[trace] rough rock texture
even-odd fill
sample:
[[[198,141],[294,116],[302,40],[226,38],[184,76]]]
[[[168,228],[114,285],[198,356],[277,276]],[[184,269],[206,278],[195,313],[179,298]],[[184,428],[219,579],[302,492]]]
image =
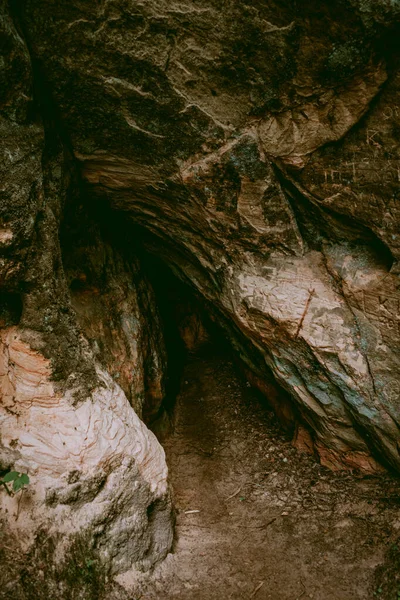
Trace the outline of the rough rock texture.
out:
[[[252,381],[266,393],[279,414],[296,429],[298,443],[316,452],[330,468],[357,467],[370,472],[380,468],[377,460],[400,470],[399,305],[399,67],[396,43],[400,20],[399,3],[388,0],[288,1],[153,0],[137,1],[27,0],[0,6],[4,59],[0,63],[0,125],[4,149],[1,154],[0,263],[2,346],[1,442],[8,469],[11,448],[20,453],[12,459],[33,476],[32,518],[36,528],[46,518],[56,531],[87,527],[102,558],[114,573],[134,564],[146,567],[165,555],[171,542],[171,522],[163,452],[132,409],[150,420],[157,416],[164,393],[165,354],[154,297],[134,251],[138,240],[195,291],[244,364]]]
[[[1,349],[0,370],[2,398],[1,419],[2,443],[7,447],[16,447],[22,456],[13,465],[13,469],[30,473],[33,480],[33,491],[26,492],[22,504],[23,518],[14,525],[33,534],[42,526],[53,525],[48,530],[49,535],[61,532],[73,539],[73,534],[85,532],[94,541],[97,537],[96,549],[105,565],[115,574],[136,565],[148,568],[156,560],[164,557],[172,541],[172,535],[167,485],[167,470],[162,448],[133,411],[120,387],[104,372],[98,371],[99,385],[85,401],[74,407],[69,395],[57,393],[50,379],[51,373],[48,362],[38,353],[33,352],[22,340],[16,327],[3,330]],[[16,499],[2,493],[2,508],[14,513]]]
[[[61,231],[61,240],[64,269],[69,286],[72,306],[86,338],[90,341],[93,354],[122,388],[137,414],[149,422],[158,414],[165,395],[166,355],[161,323],[156,305],[156,300],[151,286],[143,273],[139,260],[129,247],[129,239],[124,240],[123,230],[114,235],[104,231],[104,225],[91,220],[86,207],[80,203],[71,202],[66,210]]]
[[[55,126],[53,107],[40,82],[35,82],[35,99],[31,60],[16,13],[9,14],[2,3],[0,23],[3,54],[1,61],[0,129],[2,133],[0,221],[0,475],[11,469],[30,474],[29,488],[20,495],[7,495],[2,486],[0,496],[1,520],[7,536],[22,541],[25,548],[41,549],[43,536],[52,541],[55,561],[62,561],[81,537],[107,573],[118,573],[134,566],[146,569],[165,556],[172,544],[172,517],[164,453],[160,444],[135,413],[157,413],[164,394],[164,349],[152,290],[141,272],[137,259],[126,264],[117,247],[111,248],[101,233],[101,226],[85,222],[85,210],[79,210],[76,171],[73,158]],[[87,325],[85,311],[91,310],[96,323]],[[78,229],[87,226],[84,243]],[[70,246],[62,249],[62,242],[70,242]],[[84,254],[78,265],[72,263]],[[83,280],[81,288],[73,283]]]
[[[323,462],[337,467],[358,465],[369,470],[378,468],[370,454],[399,469],[399,365],[398,217],[397,67],[394,41],[398,32],[399,11],[396,3],[386,1],[292,2],[164,2],[100,2],[94,7],[81,2],[27,1],[20,17],[32,54],[57,106],[59,118],[88,186],[87,193],[110,204],[148,232],[148,247],[164,258],[180,277],[198,290],[258,381],[272,378],[290,395],[294,413],[313,434],[314,446]]]

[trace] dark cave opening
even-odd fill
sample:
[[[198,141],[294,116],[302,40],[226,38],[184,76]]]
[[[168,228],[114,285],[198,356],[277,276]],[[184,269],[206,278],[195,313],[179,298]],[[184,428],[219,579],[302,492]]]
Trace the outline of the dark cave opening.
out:
[[[23,307],[22,298],[21,294],[17,293],[7,292],[0,292],[0,327],[6,327],[13,326],[18,324],[21,318]]]
[[[141,416],[145,423],[154,431],[161,441],[173,428],[175,404],[181,389],[183,373],[188,363],[196,357],[207,356],[224,357],[234,364],[240,375],[254,390],[259,402],[273,409],[286,430],[292,435],[297,422],[297,415],[288,394],[277,383],[257,351],[233,322],[198,294],[187,279],[183,270],[185,257],[180,257],[175,262],[174,257],[152,233],[136,224],[123,212],[111,208],[107,202],[92,198],[85,188],[77,194],[66,208],[60,238],[63,251],[63,262],[75,310],[81,311],[89,333],[93,328],[89,321],[98,318],[104,318],[98,306],[98,298],[105,295],[107,279],[118,263],[132,280],[133,287],[139,286],[142,279],[150,283],[154,295],[155,309],[160,318],[161,333],[166,352],[165,377],[165,394],[156,411],[152,404],[144,402]],[[113,344],[110,336],[97,343],[100,348],[100,356],[107,358],[107,344]],[[130,265],[135,263],[136,272],[130,272]],[[146,325],[150,328],[155,325],[148,321]],[[165,256],[171,257],[170,265]],[[119,375],[111,372],[113,378]]]
[[[165,262],[155,255],[147,253],[142,246],[139,250],[141,265],[154,290],[158,309],[160,315],[167,356],[167,374],[165,399],[158,414],[151,422],[146,422],[162,440],[166,416],[169,424],[173,421],[176,399],[181,390],[183,373],[187,364],[196,356],[209,355],[224,356],[234,360],[233,352],[220,327],[215,323],[206,305],[187,284],[182,282]]]
[[[134,240],[134,251],[140,261],[141,266],[155,293],[157,308],[161,316],[162,330],[167,352],[167,370],[166,395],[158,414],[151,420],[144,418],[145,422],[156,434],[162,442],[174,426],[174,414],[177,398],[182,390],[184,371],[191,363],[208,358],[217,363],[221,360],[233,365],[239,380],[252,389],[252,397],[258,405],[274,412],[285,435],[292,438],[299,419],[296,408],[288,394],[277,382],[258,352],[230,318],[219,311],[196,291],[184,272],[185,258],[168,248],[148,230],[124,219],[124,215],[109,208],[107,223],[110,231],[119,231],[118,240],[126,248]],[[166,256],[171,260],[170,264],[161,256]]]
[[[97,298],[102,295],[102,288],[106,283],[108,266],[94,265],[91,255],[95,247],[107,246],[111,257],[119,256],[119,260],[134,288],[142,278],[149,283],[154,295],[154,307],[159,316],[159,326],[165,348],[164,383],[165,387],[163,397],[156,406],[146,397],[152,386],[145,376],[145,398],[140,412],[119,379],[119,374],[110,369],[106,360],[103,365],[124,390],[131,404],[145,423],[163,444],[174,428],[176,401],[181,391],[184,370],[192,359],[204,355],[219,357],[223,356],[233,363],[242,377],[253,389],[258,402],[272,409],[289,439],[297,440],[299,431],[307,437],[306,452],[316,453],[312,424],[302,415],[294,398],[276,380],[259,349],[231,318],[199,293],[185,272],[191,258],[179,254],[179,243],[175,249],[152,231],[135,223],[133,214],[113,208],[105,198],[94,197],[89,188],[83,186],[65,209],[60,239],[63,252],[63,262],[72,299],[86,302],[90,298]],[[98,343],[102,357],[107,356],[107,346],[113,342],[110,337]],[[151,319],[146,322],[146,327],[159,327]],[[138,272],[131,274],[130,267],[134,263]],[[381,262],[389,257],[381,252]]]
[[[157,410],[144,400],[141,417],[147,425],[161,431],[169,422],[168,414],[172,414],[175,399],[179,391],[183,368],[189,356],[201,346],[207,344],[227,350],[228,346],[211,320],[204,305],[187,284],[180,281],[164,261],[144,249],[143,240],[145,233],[130,222],[123,213],[111,209],[106,203],[95,201],[79,190],[71,190],[69,202],[64,211],[60,234],[64,270],[73,306],[80,325],[100,361],[123,388],[132,404],[136,409],[128,390],[122,385],[119,371],[113,368],[112,362],[118,353],[122,354],[121,346],[127,343],[127,339],[116,341],[116,330],[121,327],[121,316],[113,305],[130,300],[133,306],[136,300],[131,298],[137,293],[137,310],[144,313],[144,337],[159,334],[160,341],[165,347],[166,360],[165,369],[165,394],[162,402]],[[152,382],[147,380],[144,372],[145,396],[147,391],[151,394]],[[143,359],[143,368],[151,371],[150,356]],[[140,351],[146,355],[146,350],[141,346]]]

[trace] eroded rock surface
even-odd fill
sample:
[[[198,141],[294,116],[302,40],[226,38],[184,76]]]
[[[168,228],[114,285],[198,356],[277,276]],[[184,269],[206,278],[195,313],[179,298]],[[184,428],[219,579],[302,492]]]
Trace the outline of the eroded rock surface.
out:
[[[106,202],[151,234],[148,247],[167,261],[181,278],[191,283],[204,298],[249,367],[260,381],[271,376],[291,397],[296,415],[313,431],[315,446],[323,462],[374,467],[370,452],[398,469],[398,335],[399,331],[397,261],[398,230],[396,117],[397,81],[394,45],[399,15],[393,3],[310,3],[204,3],[101,3],[93,10],[79,2],[57,3],[28,1],[21,17],[31,49],[47,81],[90,194]]]
[[[89,226],[77,198],[78,180],[74,160],[54,124],[54,107],[35,77],[22,29],[15,13],[8,14],[4,3],[1,8],[2,46],[5,50],[1,64],[0,128],[2,132],[0,232],[0,473],[15,470],[29,474],[30,484],[22,494],[7,495],[3,487],[0,496],[2,534],[23,544],[24,551],[37,552],[52,539],[54,567],[70,558],[70,550],[82,539],[105,573],[114,574],[134,567],[147,569],[166,555],[172,543],[172,511],[167,482],[167,470],[163,449],[138,416],[147,412],[149,418],[159,410],[164,394],[165,354],[152,288],[141,273],[138,259],[126,264],[116,248],[111,248],[102,236],[99,224]],[[80,231],[85,226],[87,235],[83,243]],[[92,322],[86,323],[86,311],[91,311]]]
[[[4,74],[11,83],[1,101],[4,134],[2,218],[0,234],[4,337],[11,336],[46,364],[45,387],[72,424],[80,410],[90,426],[92,409],[105,415],[96,417],[100,433],[108,430],[106,414],[131,424],[121,424],[121,481],[133,468],[143,490],[164,471],[163,457],[156,442],[137,420],[123,392],[137,412],[153,419],[163,399],[165,355],[154,297],[134,251],[138,241],[164,261],[182,281],[192,287],[247,369],[250,379],[262,389],[290,427],[297,426],[297,439],[332,468],[360,468],[369,473],[381,468],[379,462],[400,469],[399,442],[399,257],[398,54],[396,45],[400,16],[396,3],[387,1],[343,0],[336,2],[245,2],[209,0],[102,2],[27,0],[4,18],[8,54]],[[123,460],[145,438],[156,465],[147,480],[140,472],[141,457],[128,464]],[[106,433],[95,453],[113,463],[115,448]],[[5,375],[6,397],[15,402],[13,377]],[[168,499],[164,487],[138,504]],[[123,245],[115,236],[116,219],[125,224]],[[125,568],[122,548],[115,551],[116,570]],[[25,431],[22,423],[13,423],[16,438]],[[100,212],[109,216],[110,223],[97,223]],[[149,563],[167,549],[150,551]],[[84,463],[91,460],[80,442]],[[12,418],[4,407],[4,424]],[[110,529],[103,539],[112,545]],[[62,488],[52,498],[64,498]]]
[[[167,469],[162,448],[133,411],[120,387],[104,372],[98,371],[99,385],[86,400],[77,407],[73,405],[70,397],[58,393],[50,380],[51,372],[49,362],[23,342],[16,328],[3,329],[1,348],[0,373],[2,398],[1,421],[2,443],[7,447],[17,449],[21,457],[13,463],[13,468],[23,472],[29,472],[33,481],[33,491],[27,491],[22,504],[23,518],[13,526],[25,532],[29,523],[32,537],[40,527],[51,525],[49,535],[61,532],[70,537],[75,533],[87,533],[88,538],[98,538],[97,549],[101,557],[112,573],[121,572],[136,564],[148,568],[156,560],[164,557],[172,541],[172,534],[167,485]],[[15,497],[2,495],[2,508],[13,514],[16,501]],[[157,517],[149,523],[148,508],[157,504]]]

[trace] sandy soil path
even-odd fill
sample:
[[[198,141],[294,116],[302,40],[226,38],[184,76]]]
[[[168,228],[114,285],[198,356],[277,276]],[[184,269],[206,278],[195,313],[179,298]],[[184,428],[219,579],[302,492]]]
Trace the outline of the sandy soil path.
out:
[[[284,435],[274,417],[255,391],[251,389],[228,358],[216,355],[211,351],[187,364],[177,405],[175,430],[165,443],[177,515],[175,551],[150,575],[144,575],[135,596],[143,600],[227,600],[231,599],[280,600],[348,600],[397,597],[396,590],[381,589],[376,570],[399,532],[400,517],[397,499],[399,495],[399,481],[386,475],[381,478],[361,478],[348,473],[334,474],[319,466],[313,458],[299,453]]]

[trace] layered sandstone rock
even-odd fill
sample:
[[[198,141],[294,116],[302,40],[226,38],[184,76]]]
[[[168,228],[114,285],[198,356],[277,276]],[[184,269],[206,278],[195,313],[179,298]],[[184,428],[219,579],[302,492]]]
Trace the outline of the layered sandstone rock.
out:
[[[106,372],[98,371],[99,385],[85,401],[75,406],[68,395],[59,393],[52,382],[49,362],[23,342],[16,327],[3,330],[1,343],[0,378],[2,401],[0,417],[2,444],[17,451],[20,455],[12,467],[20,472],[29,472],[32,482],[17,510],[17,498],[2,494],[2,508],[11,514],[23,510],[23,517],[12,525],[25,537],[27,530],[33,539],[36,531],[45,526],[48,535],[63,533],[66,540],[77,534],[87,534],[88,539],[97,539],[97,553],[113,574],[137,565],[147,568],[156,560],[164,557],[172,542],[172,534],[167,485],[167,469],[162,448],[133,411],[121,389]]]
[[[91,553],[106,573],[115,574],[135,566],[146,570],[167,554],[172,542],[172,516],[163,449],[138,416],[146,412],[149,418],[157,414],[164,395],[165,353],[152,289],[142,273],[137,259],[125,263],[117,247],[111,248],[101,233],[101,225],[88,223],[78,205],[78,180],[71,155],[54,127],[52,107],[38,84],[34,103],[31,61],[16,14],[8,15],[2,5],[1,22],[5,53],[1,63],[2,89],[0,101],[0,128],[2,132],[0,238],[0,473],[15,470],[29,474],[30,484],[21,495],[8,495],[3,487],[0,496],[2,536],[22,542],[25,551],[41,553],[46,544],[54,550],[48,565],[50,581],[59,565],[71,559],[71,549],[84,540],[85,552]],[[86,235],[82,242],[82,228]]]
[[[4,198],[0,236],[4,348],[17,344],[45,370],[43,385],[49,401],[44,418],[64,430],[57,415],[63,411],[72,444],[76,415],[83,415],[83,428],[97,422],[98,437],[93,437],[96,459],[82,436],[75,442],[89,483],[81,486],[66,474],[77,470],[73,453],[54,474],[50,505],[73,506],[80,524],[82,490],[88,488],[88,505],[107,505],[116,486],[110,468],[96,496],[91,490],[92,460],[114,465],[123,489],[126,476],[143,490],[143,501],[129,495],[115,526],[101,532],[99,546],[110,541],[123,518],[150,540],[153,518],[144,521],[144,506],[167,501],[162,451],[134,415],[123,393],[139,413],[154,418],[163,398],[165,356],[154,297],[134,251],[137,241],[166,262],[177,277],[192,287],[245,366],[252,381],[265,391],[283,420],[297,429],[298,444],[314,452],[331,468],[358,467],[370,473],[380,468],[376,460],[399,470],[399,204],[398,59],[396,45],[400,15],[394,2],[358,0],[315,2],[160,1],[87,3],[79,1],[27,0],[4,21],[10,50],[4,73],[10,83],[2,100]],[[149,564],[165,553],[170,539],[166,527],[162,543],[137,545],[126,537],[127,562],[121,545],[111,561],[114,570],[125,569],[129,560]],[[32,391],[27,428],[3,407],[3,423],[13,427],[15,439],[39,430],[35,424],[36,391]],[[36,443],[17,450],[42,473],[48,452],[30,454]],[[16,403],[14,366],[4,374],[8,401]],[[137,448],[146,442],[151,466],[144,476],[140,470],[146,461]],[[109,421],[118,423],[115,447]],[[124,231],[123,243],[118,238],[118,222]]]
[[[395,190],[398,156],[396,140],[397,65],[393,48],[400,15],[393,3],[340,2],[336,3],[248,3],[204,1],[201,5],[185,2],[108,2],[93,9],[78,3],[27,2],[21,18],[33,53],[49,86],[90,195],[120,211],[147,232],[147,246],[164,260],[205,299],[210,311],[259,382],[272,378],[290,396],[294,414],[312,431],[317,452],[325,463],[362,467],[370,453],[397,468],[400,464],[398,449],[398,281],[397,277],[398,205]]]

